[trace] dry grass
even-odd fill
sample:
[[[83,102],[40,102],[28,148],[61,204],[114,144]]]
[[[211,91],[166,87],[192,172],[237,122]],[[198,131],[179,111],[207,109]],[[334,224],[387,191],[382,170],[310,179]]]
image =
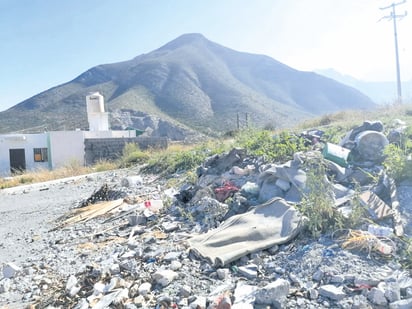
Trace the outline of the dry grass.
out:
[[[118,167],[116,163],[104,161],[102,161],[93,166],[89,167],[81,166],[75,163],[71,163],[61,168],[53,170],[41,169],[33,171],[29,171],[12,177],[0,178],[0,189],[14,187],[22,185],[42,182],[75,176],[83,175],[91,173],[115,169]]]

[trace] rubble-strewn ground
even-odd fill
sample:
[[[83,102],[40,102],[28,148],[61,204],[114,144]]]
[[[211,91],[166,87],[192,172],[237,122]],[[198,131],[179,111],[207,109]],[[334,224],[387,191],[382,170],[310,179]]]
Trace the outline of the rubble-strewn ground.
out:
[[[169,307],[190,308],[325,308],[412,308],[412,279],[409,273],[401,268],[396,256],[384,256],[372,251],[351,251],[342,249],[339,241],[326,234],[315,240],[302,233],[291,242],[247,255],[223,267],[216,267],[189,252],[186,240],[202,228],[194,214],[170,204],[177,189],[166,188],[166,179],[141,174],[137,184],[124,183],[125,177],[139,175],[137,168],[96,174],[65,180],[9,189],[0,190],[0,260],[4,271],[0,278],[0,308],[23,308],[31,303],[38,308],[165,308]],[[111,201],[119,198],[134,199],[129,206],[148,199],[163,199],[165,208],[158,213],[145,213],[140,208],[121,217],[119,213],[108,213],[88,221],[62,225],[69,211],[76,208],[105,184],[109,185]],[[397,188],[406,233],[411,234],[412,186],[405,182]],[[129,225],[131,219],[135,220],[136,226]]]

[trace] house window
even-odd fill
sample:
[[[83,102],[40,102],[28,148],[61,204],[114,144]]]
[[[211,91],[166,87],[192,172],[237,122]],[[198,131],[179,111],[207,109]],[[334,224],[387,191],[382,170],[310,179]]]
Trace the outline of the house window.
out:
[[[46,148],[34,148],[34,161],[37,162],[48,162],[48,149]]]

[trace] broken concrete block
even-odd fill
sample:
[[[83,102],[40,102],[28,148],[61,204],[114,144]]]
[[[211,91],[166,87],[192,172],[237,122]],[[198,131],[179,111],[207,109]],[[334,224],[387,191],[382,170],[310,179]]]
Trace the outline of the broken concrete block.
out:
[[[141,185],[143,184],[143,180],[141,176],[135,175],[137,176],[130,176],[126,177],[121,180],[121,185],[124,187],[129,187],[129,188]]]
[[[366,192],[362,192],[359,196],[359,200],[362,205],[368,208],[369,212],[374,219],[381,219],[386,218],[392,215],[392,209],[374,193],[371,191],[364,191]]]
[[[253,309],[253,304],[255,300],[255,292],[257,291],[258,287],[242,283],[238,283],[235,289],[234,294],[235,302],[232,307],[233,309],[236,305],[240,308],[249,308],[249,304],[250,305],[251,305]]]
[[[250,265],[240,266],[238,268],[239,274],[245,277],[250,279],[257,278],[257,266],[254,264],[248,264]]]
[[[400,300],[401,298],[401,291],[399,283],[395,281],[391,281],[387,282],[381,282],[377,287],[384,291],[384,294],[389,303],[392,303]]]
[[[10,262],[10,263],[5,264],[3,267],[3,277],[6,278],[13,278],[17,273],[21,271],[21,268],[16,265],[15,264]]]
[[[370,302],[376,305],[382,306],[386,306],[388,303],[388,302],[384,294],[384,290],[383,292],[381,289],[374,287],[368,292],[367,297]]]
[[[342,287],[337,287],[333,285],[324,285],[319,288],[319,294],[324,297],[329,298],[329,299],[338,301],[343,299],[343,298],[347,295],[343,292]]]
[[[161,270],[159,270],[153,274],[153,280],[157,283],[164,287],[168,285],[174,280],[178,277],[178,273],[175,272],[171,270],[159,269]]]
[[[262,288],[258,289],[255,294],[255,303],[257,304],[272,305],[276,305],[282,302],[286,298],[289,293],[290,284],[288,280],[282,279],[278,279],[273,282],[268,284]]]

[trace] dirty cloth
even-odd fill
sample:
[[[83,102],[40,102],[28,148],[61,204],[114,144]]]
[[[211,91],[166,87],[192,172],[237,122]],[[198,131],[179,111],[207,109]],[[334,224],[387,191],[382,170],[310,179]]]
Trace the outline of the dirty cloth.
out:
[[[263,204],[257,206],[248,212],[231,217],[221,224],[218,228],[211,230],[205,234],[195,236],[189,239],[190,250],[196,254],[205,258],[213,264],[217,266],[223,266],[237,259],[250,253],[269,248],[277,244],[285,243],[296,237],[300,230],[302,225],[302,218],[298,211],[292,206],[287,203],[284,199],[276,197]]]

